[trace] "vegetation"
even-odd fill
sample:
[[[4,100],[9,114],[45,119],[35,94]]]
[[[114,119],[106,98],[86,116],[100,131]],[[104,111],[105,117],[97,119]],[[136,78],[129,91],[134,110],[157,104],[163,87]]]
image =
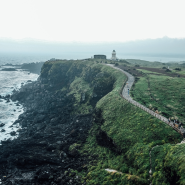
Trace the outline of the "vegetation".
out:
[[[176,70],[181,71],[181,68],[177,68],[173,69]]]
[[[135,185],[149,184],[151,180],[153,184],[168,185],[174,184],[178,181],[181,184],[185,184],[184,165],[185,144],[175,145],[182,140],[182,137],[170,127],[161,121],[152,116],[146,112],[134,106],[121,97],[120,94],[123,84],[127,78],[123,73],[110,67],[103,65],[100,62],[92,60],[86,61],[62,61],[45,63],[45,70],[42,71],[41,78],[50,74],[50,80],[55,80],[63,77],[64,72],[68,77],[68,81],[63,83],[69,84],[68,91],[69,94],[74,94],[76,101],[75,108],[75,112],[88,113],[88,110],[94,108],[94,122],[86,142],[80,146],[75,144],[70,147],[70,150],[80,147],[79,151],[83,156],[90,154],[89,158],[90,164],[84,164],[84,168],[88,168],[88,175],[83,171],[74,171],[83,177],[82,181],[90,185],[95,184],[120,185],[124,184]],[[178,78],[172,78],[168,76],[159,76],[155,73],[152,74],[141,71],[147,75],[139,78],[132,91],[132,96],[139,102],[154,110],[159,110],[162,114],[175,116],[183,120],[184,115],[182,111],[184,106],[183,101],[183,88],[184,79]],[[104,88],[110,89],[109,94],[103,94],[96,99],[97,103],[93,105],[93,93],[100,95]],[[127,60],[127,65],[138,65],[142,66],[143,63],[146,65],[154,65],[146,62],[141,62]],[[122,173],[110,173],[104,170],[108,167]],[[152,169],[152,177],[149,176],[150,164],[150,154],[151,149]],[[87,99],[83,102],[81,98],[84,92]],[[182,96],[178,97],[180,88]],[[57,90],[62,91],[67,89],[67,85],[66,88]],[[58,75],[55,71],[62,71]],[[165,65],[160,63],[160,68]],[[106,63],[112,63],[107,60]]]
[[[185,79],[183,78],[165,76],[145,73],[145,76],[141,77],[132,90],[131,89],[131,94],[135,100],[139,102],[152,110],[156,111],[157,109],[163,116],[167,117],[171,117],[172,121],[174,119],[178,119],[183,122],[185,123],[185,119],[184,121],[185,115],[184,111],[185,103],[185,97],[184,99],[185,93]]]

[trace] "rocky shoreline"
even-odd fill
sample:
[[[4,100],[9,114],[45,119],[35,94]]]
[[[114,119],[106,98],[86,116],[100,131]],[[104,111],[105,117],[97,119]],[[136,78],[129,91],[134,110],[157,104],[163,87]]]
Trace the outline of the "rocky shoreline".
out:
[[[19,123],[22,128],[18,130],[19,134],[17,139],[2,141],[2,145],[0,147],[0,174],[1,184],[62,184],[60,183],[69,184],[82,184],[80,177],[74,174],[71,169],[80,171],[87,170],[86,165],[88,156],[79,154],[78,150],[85,141],[92,124],[92,113],[86,114],[72,115],[74,98],[73,95],[67,96],[67,91],[62,93],[54,93],[43,88],[42,82],[40,80],[24,85],[19,91],[15,91],[11,98],[14,101],[18,100],[23,106],[25,110],[13,124]]]
[[[84,62],[77,62],[61,61],[59,62],[47,62],[43,65],[40,76],[37,81],[31,82],[21,86],[19,90],[15,90],[11,96],[6,98],[8,102],[9,97],[12,101],[16,101],[23,106],[24,111],[12,125],[20,125],[21,129],[14,133],[17,138],[13,140],[2,141],[0,147],[0,184],[10,185],[13,184],[49,185],[62,184],[71,184],[75,185],[82,184],[86,184],[81,177],[80,173],[88,174],[88,164],[95,165],[97,156],[90,154],[86,151],[80,152],[90,132],[89,132],[94,122],[102,123],[101,110],[94,109],[98,101],[108,93],[112,91],[115,80],[108,72],[101,72],[101,66],[96,66],[92,67]],[[101,145],[110,145],[116,152],[117,149],[105,133],[102,132],[99,126],[96,134],[97,142]]]

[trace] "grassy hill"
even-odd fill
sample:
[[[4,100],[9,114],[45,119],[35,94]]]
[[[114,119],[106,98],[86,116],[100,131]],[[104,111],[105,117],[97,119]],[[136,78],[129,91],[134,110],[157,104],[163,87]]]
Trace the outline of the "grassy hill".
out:
[[[99,184],[125,184],[134,185],[149,184],[151,180],[155,184],[185,184],[184,166],[184,158],[185,144],[177,145],[183,138],[169,126],[147,113],[124,100],[120,95],[123,85],[127,78],[123,73],[104,65],[99,61],[89,60],[91,61],[65,61],[49,62],[45,63],[42,71],[41,76],[57,82],[57,78],[62,78],[62,69],[67,73],[68,81],[63,81],[63,85],[56,91],[63,91],[68,90],[68,94],[74,94],[76,100],[74,113],[89,113],[91,109],[94,109],[93,124],[88,136],[86,143],[82,145],[79,151],[82,156],[89,158],[89,162],[83,165],[84,170],[80,171],[74,170],[75,173],[83,177],[82,183],[98,185]],[[177,78],[171,78],[167,76],[161,76],[145,73],[138,81],[132,91],[133,98],[147,106],[160,111],[166,114],[177,116],[183,120],[184,112],[183,114],[183,90],[179,91],[182,87],[185,79]],[[150,158],[149,154],[152,148],[152,178],[149,177],[150,163]],[[122,173],[109,173],[104,170],[107,168],[114,169]],[[118,65],[126,65],[131,67],[135,66],[135,63],[128,63],[124,61]],[[102,91],[106,88],[111,91],[107,94]],[[85,101],[82,101],[83,94],[85,94]],[[150,81],[150,91],[148,85],[148,78]],[[182,94],[181,98],[178,96],[179,92]],[[145,66],[150,65],[145,61]],[[156,99],[151,99],[150,94]],[[176,102],[171,101],[173,97]],[[164,103],[167,108],[163,107]],[[158,147],[153,148],[156,144]],[[84,169],[88,168],[88,172]],[[158,65],[163,67],[163,64]]]
[[[157,74],[150,74],[144,73],[147,74],[143,77],[140,77],[139,81],[137,82],[131,92],[132,95],[134,99],[144,105],[153,110],[158,110],[163,116],[168,117],[166,118],[171,117],[171,119],[178,119],[182,122],[185,123],[185,119],[184,121],[185,116],[184,111],[183,112],[185,105],[185,97],[184,99],[185,91],[185,78],[182,78],[165,76]]]

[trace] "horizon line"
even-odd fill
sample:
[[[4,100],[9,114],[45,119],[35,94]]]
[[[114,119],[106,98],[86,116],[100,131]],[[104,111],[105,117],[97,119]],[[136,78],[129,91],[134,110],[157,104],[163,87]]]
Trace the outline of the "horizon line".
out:
[[[17,39],[9,37],[0,37],[0,40],[7,41],[12,41],[21,43],[28,42],[35,42],[48,43],[65,44],[100,44],[107,43],[105,44],[110,43],[110,44],[113,43],[121,43],[119,44],[124,43],[132,42],[143,41],[150,40],[167,39],[184,40],[185,40],[185,36],[184,38],[171,37],[166,36],[162,37],[154,38],[138,39],[133,40],[117,41],[63,41],[49,40],[33,38],[27,38],[29,37],[25,38]]]

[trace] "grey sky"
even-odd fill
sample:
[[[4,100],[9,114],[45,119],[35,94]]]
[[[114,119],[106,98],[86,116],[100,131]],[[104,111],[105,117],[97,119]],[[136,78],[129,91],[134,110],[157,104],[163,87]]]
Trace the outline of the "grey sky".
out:
[[[49,53],[53,54],[62,53],[87,53],[89,57],[94,54],[110,54],[114,48],[118,53],[127,54],[146,54],[150,55],[157,54],[164,55],[162,54],[175,55],[185,55],[184,50],[185,52],[185,39],[174,39],[165,37],[163,38],[155,39],[151,39],[132,41],[120,43],[120,42],[93,43],[82,43],[74,42],[68,43],[50,42],[46,42],[35,40],[25,40],[17,41],[9,39],[10,40],[4,39],[0,39],[0,52],[16,52],[37,53]]]
[[[152,38],[160,38],[166,36],[173,38],[185,38],[185,28],[184,19],[185,15],[184,6],[184,0],[128,0],[50,0],[0,0],[0,21],[1,25],[0,34],[0,38],[8,38],[19,39],[30,38],[50,41],[71,42],[77,41],[78,42],[121,42],[133,40]]]

